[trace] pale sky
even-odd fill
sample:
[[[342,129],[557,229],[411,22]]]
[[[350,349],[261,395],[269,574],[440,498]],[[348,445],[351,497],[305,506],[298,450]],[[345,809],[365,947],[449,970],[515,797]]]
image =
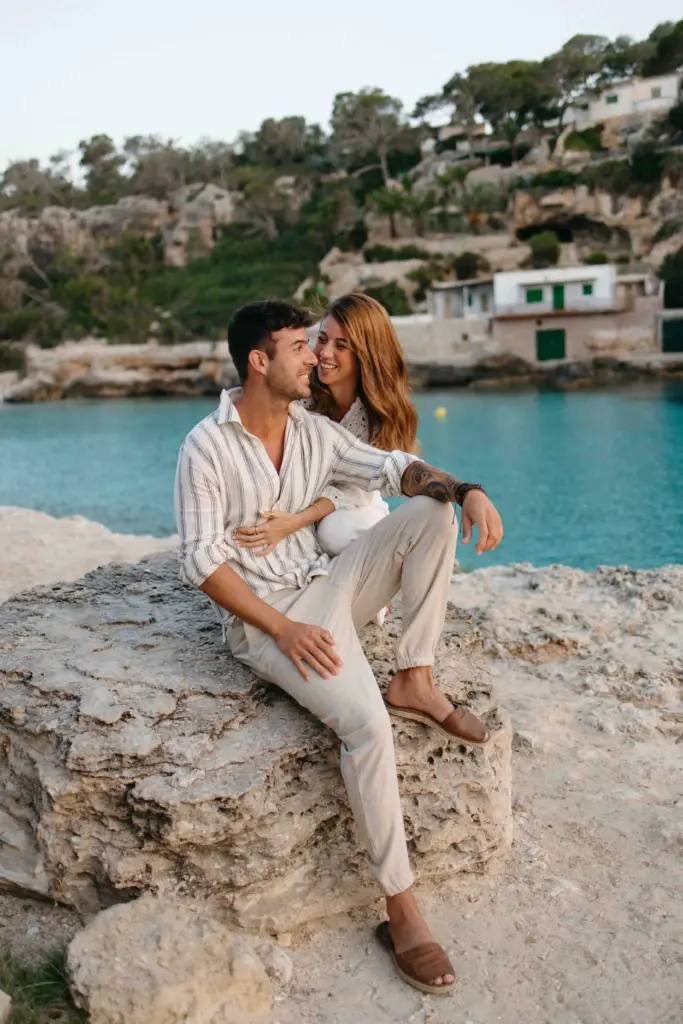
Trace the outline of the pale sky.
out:
[[[267,116],[303,115],[326,126],[335,93],[375,85],[402,99],[409,109],[420,96],[436,91],[456,71],[476,62],[545,57],[575,33],[646,36],[657,23],[681,17],[681,0],[477,0],[343,0],[335,3],[307,0],[31,0],[0,0],[0,73],[3,79],[0,124],[0,170],[10,160],[35,156],[44,158],[60,149],[75,150],[80,139],[105,132],[119,141],[134,134],[156,134],[190,144],[203,136],[232,141],[241,129],[252,130]]]

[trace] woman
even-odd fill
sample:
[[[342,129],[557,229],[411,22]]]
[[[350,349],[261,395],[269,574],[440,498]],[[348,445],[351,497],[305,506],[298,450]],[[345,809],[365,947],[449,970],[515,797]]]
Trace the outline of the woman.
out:
[[[339,423],[363,441],[383,450],[413,451],[416,446],[417,413],[409,397],[409,379],[404,355],[388,314],[379,302],[362,293],[351,293],[336,299],[328,308],[321,321],[315,352],[319,360],[311,381],[311,398],[304,403],[311,411],[325,415]],[[236,531],[235,538],[238,544],[268,553],[285,537],[317,521],[317,534],[320,545],[331,556],[337,555],[363,532],[387,515],[389,510],[379,493],[363,491],[359,486],[325,488],[319,499],[302,512],[292,515],[274,511],[263,511],[264,524]]]

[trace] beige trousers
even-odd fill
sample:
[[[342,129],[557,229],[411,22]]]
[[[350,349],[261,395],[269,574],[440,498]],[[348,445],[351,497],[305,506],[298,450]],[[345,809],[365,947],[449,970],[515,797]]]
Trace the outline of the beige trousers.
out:
[[[325,627],[332,633],[343,666],[337,676],[324,680],[310,669],[307,682],[270,636],[236,619],[227,637],[232,653],[259,676],[279,686],[336,733],[341,741],[341,769],[357,828],[367,850],[371,868],[387,896],[409,889],[413,881],[406,844],[390,721],[378,687],[356,633],[401,590],[403,609],[403,631],[397,647],[397,668],[433,665],[434,651],[442,629],[453,566],[457,529],[452,507],[424,496],[410,499],[351,544],[330,564],[328,576],[318,577],[302,589],[285,589],[269,596],[268,603],[295,620]]]

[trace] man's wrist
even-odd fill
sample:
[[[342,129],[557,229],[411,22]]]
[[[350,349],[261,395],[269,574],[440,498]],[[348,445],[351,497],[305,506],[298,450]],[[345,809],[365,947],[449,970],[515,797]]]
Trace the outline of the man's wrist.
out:
[[[457,505],[462,506],[464,502],[466,495],[472,491],[478,491],[486,495],[486,491],[482,485],[477,483],[459,482],[454,489],[454,500]]]
[[[273,639],[278,640],[290,622],[290,618],[282,613],[278,612],[274,609],[271,609],[273,616],[272,621],[265,625],[265,630]]]

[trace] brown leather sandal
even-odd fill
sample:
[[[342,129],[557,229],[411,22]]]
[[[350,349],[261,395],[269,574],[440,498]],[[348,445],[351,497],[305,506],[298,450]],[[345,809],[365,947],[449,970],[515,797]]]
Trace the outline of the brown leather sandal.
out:
[[[399,975],[405,982],[421,992],[436,995],[448,995],[455,989],[455,982],[438,985],[430,984],[433,978],[451,975],[455,978],[455,972],[449,959],[439,944],[435,942],[424,943],[402,953],[396,953],[386,920],[376,928],[377,938],[390,955]]]
[[[485,745],[490,740],[490,734],[481,721],[474,715],[462,707],[454,707],[452,712],[443,720],[439,722],[430,715],[420,710],[393,705],[385,697],[385,704],[389,713],[396,717],[421,723],[435,730],[447,739],[455,739],[462,743],[479,746]]]

